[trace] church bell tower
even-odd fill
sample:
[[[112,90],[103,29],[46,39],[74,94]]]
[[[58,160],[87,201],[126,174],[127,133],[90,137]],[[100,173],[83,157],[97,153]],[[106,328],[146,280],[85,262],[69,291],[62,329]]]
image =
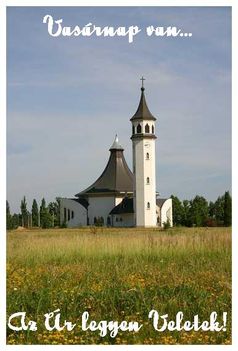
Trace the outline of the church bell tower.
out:
[[[143,227],[154,227],[157,225],[156,206],[156,190],[155,151],[155,142],[156,138],[155,133],[155,124],[156,118],[151,113],[148,108],[145,97],[144,79],[142,76],[141,96],[138,108],[136,112],[130,120],[132,123],[132,135],[131,137],[133,149],[133,163],[134,183],[134,187],[133,191],[134,195],[134,199],[135,225]]]

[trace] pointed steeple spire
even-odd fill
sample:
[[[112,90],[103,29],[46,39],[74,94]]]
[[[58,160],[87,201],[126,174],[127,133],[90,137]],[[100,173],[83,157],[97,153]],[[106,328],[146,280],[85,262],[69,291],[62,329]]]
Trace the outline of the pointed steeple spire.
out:
[[[122,151],[124,150],[120,143],[119,144],[119,140],[117,135],[116,133],[115,139],[110,149],[109,149],[110,151],[115,150],[122,150]]]
[[[147,105],[144,92],[145,90],[144,85],[144,81],[145,79],[142,75],[141,82],[142,80],[141,92],[141,96],[140,100],[139,105],[136,112],[130,120],[132,121],[135,120],[151,120],[155,121],[156,119],[151,113]]]

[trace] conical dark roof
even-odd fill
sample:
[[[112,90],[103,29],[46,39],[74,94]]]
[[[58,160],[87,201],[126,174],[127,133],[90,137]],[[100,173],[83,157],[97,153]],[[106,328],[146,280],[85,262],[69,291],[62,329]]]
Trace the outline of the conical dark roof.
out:
[[[79,197],[92,194],[99,193],[109,193],[114,192],[112,193],[123,192],[133,192],[133,175],[128,166],[124,157],[123,150],[122,146],[118,142],[117,136],[110,150],[111,154],[108,162],[103,172],[99,178],[89,187],[83,191],[75,195],[75,196]]]
[[[143,87],[141,87],[141,96],[140,100],[139,105],[136,112],[130,120],[132,121],[137,120],[151,120],[155,121],[156,119],[151,113],[147,105],[144,92],[145,88]]]
[[[134,213],[133,202],[133,198],[128,198],[127,196],[125,197],[124,197],[122,201],[116,206],[111,210],[110,214],[121,214],[130,213]]]

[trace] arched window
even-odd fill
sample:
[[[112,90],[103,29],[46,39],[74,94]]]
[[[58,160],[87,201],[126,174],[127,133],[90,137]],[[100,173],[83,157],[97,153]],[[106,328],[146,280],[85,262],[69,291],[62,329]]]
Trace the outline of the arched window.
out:
[[[147,151],[146,155],[146,159],[149,160],[150,156],[149,158],[149,153]]]
[[[135,126],[133,124],[132,129],[132,133],[134,136],[135,132]]]
[[[145,133],[150,133],[150,128],[148,124],[148,122],[145,126]]]
[[[137,133],[141,133],[142,129],[141,130],[141,125],[139,123],[137,126]]]
[[[147,209],[150,209],[150,202],[147,202]]]
[[[152,124],[152,134],[154,134],[154,126]]]
[[[148,176],[146,179],[146,183],[147,185],[150,184],[150,178]]]

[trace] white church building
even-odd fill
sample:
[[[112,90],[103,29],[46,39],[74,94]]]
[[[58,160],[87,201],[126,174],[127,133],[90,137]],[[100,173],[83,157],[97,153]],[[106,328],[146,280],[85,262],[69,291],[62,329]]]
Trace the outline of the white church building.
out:
[[[60,198],[60,220],[61,224],[65,223],[67,227],[75,227],[99,224],[106,226],[119,227],[163,227],[165,222],[169,222],[171,226],[173,225],[172,216],[172,198],[164,199],[158,198],[156,190],[156,162],[155,143],[156,139],[155,130],[155,123],[156,119],[151,113],[148,108],[145,97],[143,84],[144,78],[142,77],[141,97],[137,111],[130,120],[132,124],[132,130],[133,174],[127,164],[123,154],[124,148],[120,145],[117,135],[110,149],[110,156],[107,165],[99,178],[90,186],[76,194],[74,198]]]

